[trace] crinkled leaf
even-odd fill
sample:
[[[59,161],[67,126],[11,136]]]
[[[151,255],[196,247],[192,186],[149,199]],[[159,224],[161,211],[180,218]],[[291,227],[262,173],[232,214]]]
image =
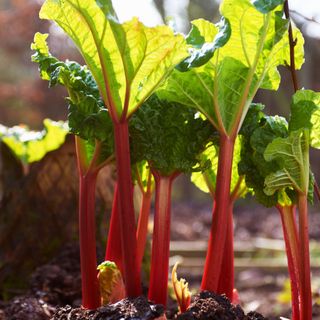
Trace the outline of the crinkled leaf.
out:
[[[41,160],[48,152],[58,149],[64,142],[68,131],[68,127],[65,122],[61,121],[57,122],[46,118],[43,123],[45,128],[41,131],[34,131],[30,130],[25,126],[16,126],[9,128],[4,126],[0,126],[0,138],[13,152],[21,161],[27,164]]]
[[[48,35],[44,34],[36,33],[31,48],[36,51],[32,58],[33,61],[39,64],[39,68],[42,78],[49,81],[49,86],[61,85],[67,88],[69,96],[67,100],[69,101],[68,111],[68,122],[70,132],[79,136],[84,140],[84,149],[87,155],[84,155],[89,163],[95,150],[96,140],[102,142],[100,156],[97,162],[101,163],[113,154],[113,131],[112,122],[102,100],[96,83],[91,73],[87,67],[72,61],[60,61],[50,54],[46,41]]]
[[[99,88],[104,101],[115,117],[125,116],[129,117],[152,92],[173,68],[177,64],[187,56],[185,39],[180,35],[174,35],[171,29],[166,26],[159,26],[152,28],[146,27],[135,18],[122,24],[118,22],[110,1],[79,0],[46,0],[40,11],[40,18],[53,20],[71,37],[83,56]]]
[[[239,133],[244,136],[250,138],[253,132],[259,125],[260,121],[265,115],[262,111],[263,111],[265,107],[263,104],[259,103],[251,103],[250,107],[243,123],[241,129]]]
[[[264,158],[264,152],[268,144],[278,137],[287,137],[288,134],[287,123],[285,119],[277,116],[273,117],[265,116],[262,111],[263,107],[261,104],[253,104],[250,108],[240,132],[241,138],[241,159],[238,166],[240,176],[241,175],[245,175],[245,181],[247,186],[253,189],[257,201],[267,207],[271,207],[277,204],[279,200],[279,193],[277,192],[272,195],[266,195],[264,192],[264,183],[265,177],[275,170],[279,170],[279,167],[275,161],[267,162]]]
[[[197,67],[201,66],[208,62],[213,56],[216,50],[224,46],[230,38],[231,32],[230,24],[228,20],[224,18],[223,17],[219,23],[216,26],[219,31],[212,42],[208,42],[202,43],[202,47],[199,47],[204,36],[201,35],[199,30],[194,23],[188,38],[187,36],[187,42],[195,43],[195,48],[191,52],[190,56],[180,63],[177,67],[178,70],[183,72],[191,69]],[[208,24],[205,20],[197,20],[197,22],[200,22]],[[217,31],[211,26],[213,35]]]
[[[270,143],[265,150],[264,155],[266,161],[275,161],[280,169],[267,176],[265,180],[265,188],[264,190],[267,195],[271,195],[275,192],[289,187],[299,192],[306,194],[308,193],[309,183],[309,141],[307,129],[290,132],[289,138],[277,138]]]
[[[253,5],[255,6],[257,10],[258,10],[262,13],[265,14],[271,11],[277,7],[278,6],[283,4],[284,2],[284,0],[252,0]]]
[[[152,95],[133,116],[130,122],[130,131],[132,151],[132,162],[138,162],[146,159],[152,168],[158,171],[163,175],[170,175],[175,172],[191,172],[195,170],[201,170],[198,156],[216,133],[208,122],[200,117],[196,117],[195,111],[180,104],[174,103],[169,103],[164,100],[160,100],[156,95]]]
[[[298,130],[304,128],[308,129],[310,133],[310,145],[315,148],[320,148],[320,93],[309,90],[300,90],[295,93],[292,100],[291,109],[291,115],[289,125],[289,129],[292,131]]]

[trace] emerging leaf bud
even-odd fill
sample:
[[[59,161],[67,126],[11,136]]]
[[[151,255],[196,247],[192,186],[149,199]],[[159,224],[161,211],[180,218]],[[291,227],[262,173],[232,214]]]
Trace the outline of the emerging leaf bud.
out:
[[[99,271],[98,276],[101,298],[101,304],[104,305],[117,302],[122,299],[125,298],[126,294],[124,285],[121,273],[117,266],[114,262],[110,261],[103,261],[97,268]]]
[[[181,278],[178,282],[177,276],[177,272],[176,272],[178,265],[178,261],[174,266],[172,270],[172,282],[175,294],[179,307],[179,312],[182,313],[186,311],[190,304],[191,300],[191,292],[189,291],[188,284],[185,279]]]

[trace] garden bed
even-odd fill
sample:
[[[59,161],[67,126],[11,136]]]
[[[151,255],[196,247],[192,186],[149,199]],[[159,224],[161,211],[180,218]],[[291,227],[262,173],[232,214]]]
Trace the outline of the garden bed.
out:
[[[81,303],[81,280],[79,264],[79,249],[78,244],[66,246],[50,263],[38,267],[30,277],[30,289],[21,293],[19,297],[13,298],[9,303],[1,302],[0,307],[2,313],[0,319],[32,320],[48,320],[56,310],[56,306],[71,306],[61,310],[60,314],[71,311],[71,307],[75,308],[71,319],[79,319],[75,316],[81,312],[77,309]],[[270,319],[277,319],[281,316],[290,318],[290,302],[280,303],[279,296],[283,290],[284,281],[289,278],[285,268],[276,270],[269,265],[262,268],[253,264],[257,260],[252,259],[250,268],[239,268],[236,261],[236,286],[239,292],[241,305],[247,313],[251,310],[260,312]],[[181,205],[173,207],[173,238],[176,236],[190,242],[185,242],[185,252],[187,256],[182,262],[179,273],[187,279],[192,289],[198,289],[201,279],[201,268],[196,268],[188,265],[188,256],[196,254],[190,254],[190,249],[196,240],[199,244],[199,235],[195,232],[193,224],[187,221],[192,218],[193,210],[188,209],[191,205]],[[251,211],[241,211],[235,212],[235,243],[253,243],[257,235],[250,221]],[[270,237],[281,238],[281,229],[277,234],[277,228],[271,228],[271,221],[276,225],[278,214],[271,211],[255,210],[261,219],[267,222],[260,225],[259,235]],[[207,220],[211,213],[209,209],[201,209],[197,222],[207,229]],[[168,317],[172,317],[177,311],[177,306],[175,302],[170,300]],[[235,250],[236,255],[254,255],[252,248],[245,250]],[[181,246],[182,242],[175,241],[170,245],[174,248]],[[280,250],[268,251],[268,255],[273,255]],[[98,250],[99,260],[102,261],[102,250]],[[196,253],[203,256],[204,252],[197,248]],[[319,312],[319,307],[314,307],[314,312]],[[181,233],[181,229],[186,231],[184,237]],[[178,251],[172,251],[175,257]],[[243,231],[247,232],[244,239]],[[312,228],[318,228],[315,223]],[[319,319],[314,314],[314,320]],[[313,239],[318,235],[315,232]],[[316,215],[311,215],[312,220]],[[314,273],[315,278],[318,273]],[[260,247],[260,256],[262,251]],[[273,260],[270,257],[269,262]]]

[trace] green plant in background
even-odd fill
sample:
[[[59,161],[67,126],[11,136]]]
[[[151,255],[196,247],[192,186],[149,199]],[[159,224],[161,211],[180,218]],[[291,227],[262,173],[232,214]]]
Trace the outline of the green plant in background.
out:
[[[201,19],[192,22],[193,26],[191,31],[187,37],[187,42],[193,46],[190,57],[185,60],[171,76],[158,94],[170,101],[176,101],[197,109],[205,116],[219,132],[220,136],[219,147],[219,157],[215,193],[213,219],[201,288],[213,291],[218,291],[224,252],[228,252],[227,229],[232,230],[229,206],[230,202],[230,191],[234,146],[237,136],[250,105],[256,93],[259,88],[274,90],[278,89],[280,77],[276,67],[287,63],[290,59],[290,47],[286,32],[289,21],[283,18],[283,1],[274,1],[224,0],[219,8],[224,17],[218,26]],[[294,33],[297,40],[297,52],[296,67],[300,68],[303,61],[303,39],[299,31],[295,29]],[[227,293],[231,300],[233,288],[230,281]]]
[[[23,125],[8,127],[0,125],[0,140],[8,146],[13,152],[17,158],[21,160],[24,165],[39,161],[49,152],[58,149],[64,142],[68,131],[68,127],[66,123],[62,121],[57,122],[46,118],[43,122],[44,129],[40,131],[36,131],[30,130],[27,126]]]

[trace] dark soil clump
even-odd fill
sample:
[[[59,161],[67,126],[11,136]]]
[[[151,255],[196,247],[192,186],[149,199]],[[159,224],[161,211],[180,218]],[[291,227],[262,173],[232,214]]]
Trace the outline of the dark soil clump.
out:
[[[115,320],[136,319],[148,320],[155,319],[161,317],[164,313],[164,309],[162,305],[150,304],[145,297],[141,296],[140,297],[133,299],[126,298],[114,304],[108,305],[100,308],[95,311],[86,310],[79,308],[74,309],[70,306],[63,307],[58,309],[51,320],[64,320],[68,319],[73,320]]]
[[[53,307],[47,304],[42,300],[27,296],[16,297],[7,307],[5,307],[1,318],[0,314],[0,319],[9,320],[45,320],[49,319],[52,315],[54,311]]]
[[[64,248],[59,255],[48,264],[42,266],[36,269],[31,278],[31,291],[36,297],[41,299],[48,303],[55,305],[63,306],[68,304],[74,307],[79,307],[81,303],[81,279],[79,263],[80,258],[79,255],[79,248],[75,245],[69,245]]]
[[[225,295],[218,295],[214,293],[208,291],[204,291],[195,296],[194,302],[190,306],[187,312],[177,316],[177,320],[203,320],[207,319],[214,320],[265,320],[265,318],[258,313],[252,312],[247,315],[246,316],[242,309],[239,305],[233,305]]]

